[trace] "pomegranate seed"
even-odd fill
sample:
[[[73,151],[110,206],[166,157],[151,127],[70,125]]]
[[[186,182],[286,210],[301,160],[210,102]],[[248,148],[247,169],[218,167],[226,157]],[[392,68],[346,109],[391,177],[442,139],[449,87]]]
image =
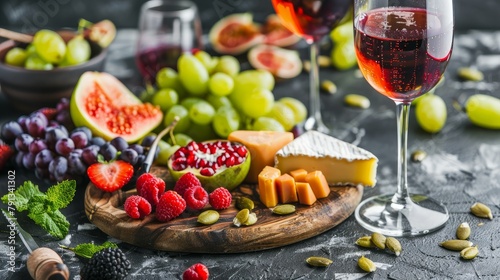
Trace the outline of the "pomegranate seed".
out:
[[[223,146],[223,142],[221,141],[218,141],[214,142],[214,145],[217,147],[222,148]]]
[[[186,147],[188,149],[186,150],[193,151],[197,150],[199,149],[199,145],[194,141],[192,141],[188,143]]]
[[[200,144],[199,147],[199,151],[203,153],[206,153],[208,150],[208,146],[205,144]]]
[[[202,159],[198,162],[197,162],[199,166],[199,167],[196,168],[203,168],[207,166],[207,161],[203,159]]]
[[[236,148],[236,152],[239,156],[244,157],[246,157],[247,151],[247,150],[244,146],[240,146]]]
[[[210,163],[207,167],[209,167],[213,169],[213,170],[217,170],[218,169],[220,165],[218,163],[214,162]]]
[[[215,172],[212,168],[208,167],[204,168],[200,170],[200,174],[204,176],[212,176],[216,173]]]
[[[211,154],[215,154],[217,152],[218,148],[214,145],[210,145],[209,148]]]
[[[244,158],[241,157],[237,157],[236,160],[238,164],[240,164],[244,162]]]
[[[172,164],[172,168],[176,171],[178,171],[186,169],[186,159],[184,158],[178,158],[174,160]]]
[[[225,154],[224,152],[224,156],[227,158],[231,157],[231,154],[228,152],[226,152]]]
[[[187,165],[192,166],[194,166],[195,160],[196,160],[195,155],[191,153],[192,154],[189,154],[186,161]]]
[[[225,161],[225,165],[228,167],[230,167],[236,164],[236,160],[235,157],[230,157]]]
[[[226,158],[224,155],[219,156],[216,160],[217,164],[219,165],[223,165],[224,162]]]

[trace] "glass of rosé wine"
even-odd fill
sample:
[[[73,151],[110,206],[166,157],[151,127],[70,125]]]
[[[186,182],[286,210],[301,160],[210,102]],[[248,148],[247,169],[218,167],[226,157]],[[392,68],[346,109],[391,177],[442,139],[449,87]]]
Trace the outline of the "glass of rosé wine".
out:
[[[331,131],[322,120],[320,108],[319,85],[319,71],[317,61],[319,49],[318,43],[325,35],[330,33],[333,28],[338,25],[352,5],[352,0],[271,0],[275,11],[282,21],[285,27],[294,33],[302,37],[310,46],[310,58],[311,62],[310,77],[310,113],[304,124],[304,130],[315,130],[327,134]]]
[[[154,83],[157,72],[164,67],[177,68],[177,60],[180,55],[185,52],[191,52],[202,47],[201,35],[202,36],[201,24],[198,12],[197,7],[193,2],[187,1],[152,0],[144,3],[141,8],[139,19],[139,35],[136,56],[136,64],[141,74],[146,82]]]
[[[412,100],[433,88],[441,78],[450,59],[453,42],[454,17],[452,0],[354,0],[354,35],[355,49],[359,67],[364,77],[375,90],[393,100],[397,108],[397,131],[398,135],[397,150],[398,171],[397,192],[368,198],[360,203],[355,212],[356,220],[368,230],[392,236],[414,236],[426,234],[439,229],[444,226],[449,217],[446,207],[441,203],[422,194],[409,193],[407,177],[407,165],[408,117]]]

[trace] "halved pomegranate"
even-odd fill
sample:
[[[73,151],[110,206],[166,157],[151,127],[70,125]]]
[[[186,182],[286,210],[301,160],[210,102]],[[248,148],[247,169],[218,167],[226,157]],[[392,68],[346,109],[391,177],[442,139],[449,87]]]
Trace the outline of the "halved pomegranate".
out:
[[[285,47],[293,45],[299,41],[300,41],[301,37],[293,33],[283,25],[280,18],[276,14],[272,14],[267,17],[266,23],[262,26],[261,31],[265,36],[264,41],[265,44],[278,46],[281,47]]]
[[[276,77],[281,78],[292,78],[300,74],[302,67],[302,63],[297,51],[284,49],[279,47],[267,45],[258,45],[251,49],[248,54],[248,59],[252,67],[269,71],[271,73]]]
[[[183,175],[188,172],[192,172],[198,178],[205,189],[210,192],[219,187],[224,187],[229,190],[231,190],[238,186],[245,178],[249,170],[251,160],[249,151],[245,146],[239,143],[225,140],[218,140],[214,141],[198,142],[192,141],[185,146],[178,149],[170,158],[168,162],[168,168],[173,178],[177,180]]]

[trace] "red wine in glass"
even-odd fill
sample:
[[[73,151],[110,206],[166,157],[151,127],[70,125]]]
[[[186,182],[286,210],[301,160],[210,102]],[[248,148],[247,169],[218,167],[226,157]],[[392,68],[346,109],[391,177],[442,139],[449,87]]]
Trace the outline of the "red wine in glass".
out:
[[[177,70],[177,60],[183,51],[180,46],[168,45],[162,45],[148,49],[142,50],[136,54],[136,63],[140,72],[144,79],[154,83],[156,75],[161,68],[169,67]]]
[[[369,83],[380,93],[398,102],[409,102],[420,95],[432,89],[440,79],[447,65],[451,55],[452,37],[447,35],[453,32],[453,26],[441,23],[438,17],[424,9],[416,8],[380,8],[368,12],[362,16],[358,16],[354,24],[355,36],[355,47],[360,69]]]

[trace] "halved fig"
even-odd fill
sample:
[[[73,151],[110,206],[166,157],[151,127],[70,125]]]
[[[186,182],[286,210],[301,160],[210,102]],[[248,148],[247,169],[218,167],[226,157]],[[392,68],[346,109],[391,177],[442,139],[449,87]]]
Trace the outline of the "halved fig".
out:
[[[101,47],[106,48],[111,44],[114,39],[116,35],[116,26],[109,20],[103,20],[91,25],[85,32],[86,37],[87,37],[92,41],[96,43]]]
[[[266,23],[262,26],[261,31],[265,37],[263,42],[266,44],[271,45],[282,47],[285,47],[293,45],[298,42],[301,38],[300,36],[296,35],[288,29],[283,25],[280,18],[276,14],[272,14],[267,17]]]
[[[279,47],[262,44],[254,47],[248,52],[248,59],[253,68],[266,70],[273,74],[276,78],[292,78],[297,76],[302,71],[302,63],[299,55],[297,51],[284,49]]]
[[[224,187],[230,191],[240,185],[245,178],[249,171],[251,158],[248,150],[243,144],[225,140],[198,142],[192,141],[185,146],[178,149],[170,158],[168,162],[168,166],[170,173],[176,181],[183,175],[188,172],[193,173],[198,178],[205,189],[210,192],[219,187]]]
[[[253,21],[252,13],[242,13],[240,14],[233,14],[225,17],[218,21],[211,29],[209,33],[209,39],[215,51],[224,54],[237,55],[246,51],[257,44],[261,43],[265,37],[260,32],[259,28]]]

